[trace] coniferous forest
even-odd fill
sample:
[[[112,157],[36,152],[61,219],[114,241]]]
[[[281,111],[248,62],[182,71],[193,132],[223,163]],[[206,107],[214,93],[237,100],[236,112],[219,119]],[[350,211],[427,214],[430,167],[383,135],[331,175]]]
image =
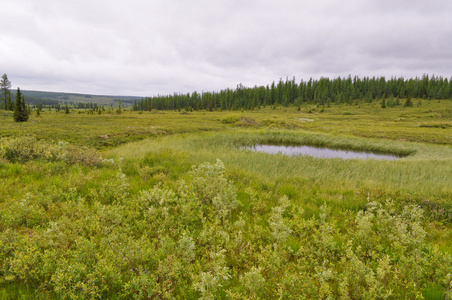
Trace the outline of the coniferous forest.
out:
[[[251,88],[238,84],[235,90],[231,89],[225,89],[218,92],[198,92],[149,97],[136,101],[133,107],[134,110],[150,111],[154,109],[162,110],[185,109],[199,110],[203,109],[212,110],[216,109],[229,110],[258,108],[259,106],[276,105],[286,106],[307,103],[326,105],[334,103],[339,104],[351,104],[357,101],[372,102],[383,97],[388,98],[389,106],[396,105],[397,99],[408,98],[433,99],[452,99],[452,80],[442,77],[425,75],[421,78],[407,79],[393,77],[387,81],[385,77],[360,78],[356,76],[345,78],[338,77],[334,79],[324,78],[317,80],[311,79],[297,83],[295,78],[278,81],[266,86],[256,86]]]
[[[118,97],[112,101],[116,104],[120,102],[126,105],[132,105],[133,111],[172,110],[234,110],[243,109],[247,110],[267,106],[283,106],[308,104],[323,105],[339,104],[370,103],[383,100],[388,107],[403,104],[401,99],[452,99],[452,80],[444,77],[432,75],[422,75],[424,76],[409,79],[392,77],[388,80],[384,77],[367,77],[361,78],[357,76],[344,78],[338,77],[333,79],[327,78],[301,80],[298,84],[295,78],[282,80],[263,86],[246,87],[242,84],[238,84],[235,89],[225,89],[218,91],[195,91],[191,93],[175,93],[171,95],[160,95],[131,100],[138,97]],[[41,104],[47,107],[58,108],[75,94],[35,92],[27,91],[26,101],[27,105],[37,105]],[[9,92],[10,82],[5,73],[2,85],[2,95],[0,103],[0,109],[14,110],[15,95]],[[105,106],[105,96],[98,96],[99,104],[94,101],[88,101],[94,96],[88,95],[80,95],[79,99],[84,99],[84,102],[68,102],[74,108],[96,109],[101,106]]]

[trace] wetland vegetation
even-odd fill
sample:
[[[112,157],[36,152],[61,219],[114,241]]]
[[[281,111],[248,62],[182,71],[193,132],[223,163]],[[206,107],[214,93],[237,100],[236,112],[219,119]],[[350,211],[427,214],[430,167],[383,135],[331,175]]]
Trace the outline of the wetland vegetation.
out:
[[[263,152],[271,154],[282,154],[292,156],[300,155],[304,155],[313,156],[319,158],[331,158],[354,159],[378,159],[393,160],[401,158],[397,156],[392,154],[381,154],[372,152],[368,152],[348,150],[344,150],[327,148],[310,146],[302,145],[290,145],[285,144],[281,145],[263,144],[258,144],[245,148],[254,151]]]
[[[107,109],[98,114],[89,109],[70,109],[69,113],[45,109],[38,115],[31,113],[28,122],[15,123],[10,111],[0,111],[0,297],[6,298],[121,299],[177,298],[182,299],[380,299],[452,299],[452,101],[412,98],[413,106],[398,105],[382,108],[381,102],[311,103],[267,105],[243,110],[198,109],[135,111],[126,109],[120,113]],[[406,157],[394,161],[327,158],[278,155],[249,151],[243,147],[259,144],[293,144],[393,154]]]

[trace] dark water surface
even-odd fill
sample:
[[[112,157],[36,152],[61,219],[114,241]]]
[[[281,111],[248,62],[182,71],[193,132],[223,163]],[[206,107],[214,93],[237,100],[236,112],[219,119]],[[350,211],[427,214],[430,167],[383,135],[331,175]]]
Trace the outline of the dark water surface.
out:
[[[290,156],[301,155],[307,155],[322,158],[331,158],[354,159],[358,158],[363,159],[372,159],[395,160],[401,158],[401,157],[395,155],[385,154],[379,154],[368,152],[363,152],[348,150],[339,150],[326,148],[322,148],[310,146],[295,146],[273,145],[257,145],[253,146],[247,147],[247,149],[260,152],[265,152],[271,154],[275,154],[279,153]]]

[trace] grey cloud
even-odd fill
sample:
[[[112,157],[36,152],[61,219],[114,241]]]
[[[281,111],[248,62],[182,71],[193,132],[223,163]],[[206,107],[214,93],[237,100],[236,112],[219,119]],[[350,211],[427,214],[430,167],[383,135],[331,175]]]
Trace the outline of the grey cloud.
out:
[[[297,80],[310,77],[359,75],[364,76],[420,76],[425,73],[449,76],[452,65],[452,19],[452,1],[429,1],[350,0],[344,1],[271,1],[233,0],[209,1],[205,0],[191,1],[105,1],[71,0],[67,1],[47,0],[6,0],[7,13],[0,11],[0,27],[9,29],[0,33],[0,72],[6,72],[15,84],[27,89],[53,90],[90,93],[147,95],[233,88],[238,82],[250,86],[270,83],[281,78],[296,76]]]

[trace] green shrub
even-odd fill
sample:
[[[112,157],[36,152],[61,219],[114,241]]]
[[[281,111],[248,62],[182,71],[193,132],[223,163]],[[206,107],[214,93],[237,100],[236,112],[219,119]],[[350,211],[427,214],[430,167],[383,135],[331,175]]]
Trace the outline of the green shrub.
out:
[[[101,164],[101,158],[96,150],[84,147],[77,147],[65,142],[60,142],[55,145],[43,140],[38,140],[33,137],[20,137],[8,139],[6,138],[0,140],[0,158],[4,158],[11,162],[25,163],[25,162],[37,159],[51,162],[56,161],[62,161],[71,164],[81,164],[89,166],[95,166]]]
[[[232,124],[237,123],[240,119],[241,117],[237,115],[228,115],[230,116],[226,116],[221,119],[221,123],[226,124]]]
[[[246,189],[252,209],[246,210],[238,205],[234,184],[227,179],[225,165],[219,159],[214,163],[204,163],[193,167],[184,181],[180,180],[172,185],[158,185],[135,194],[130,192],[129,178],[119,169],[115,176],[112,171],[100,187],[94,190],[91,202],[76,188],[53,190],[49,196],[28,194],[20,200],[8,199],[0,203],[0,286],[23,284],[34,287],[45,294],[53,293],[63,299],[126,298],[142,299],[147,298],[216,299],[220,298],[305,299],[337,299],[416,298],[449,297],[452,283],[452,256],[429,244],[422,209],[415,205],[402,205],[397,201],[371,202],[372,196],[368,197],[369,202],[357,212],[332,208],[325,204],[317,211],[308,215],[303,212],[307,203],[297,203],[284,196],[275,204],[270,192],[258,192],[250,188]]]
[[[252,117],[246,116],[242,116],[237,123],[240,126],[253,126],[258,124],[258,122]]]

